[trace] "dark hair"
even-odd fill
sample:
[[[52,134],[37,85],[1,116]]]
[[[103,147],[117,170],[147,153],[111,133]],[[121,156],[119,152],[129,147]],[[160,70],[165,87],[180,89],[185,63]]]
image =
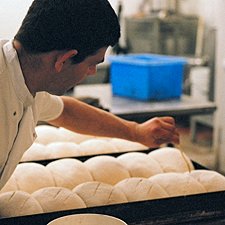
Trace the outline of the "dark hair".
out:
[[[107,0],[34,0],[28,11],[27,15],[24,19],[20,28],[15,37],[23,46],[26,51],[30,53],[39,53],[48,52],[54,50],[67,50],[74,49],[78,50],[78,54],[73,59],[74,63],[80,62],[90,55],[94,54],[99,49],[103,47],[113,46],[118,42],[120,35],[120,28],[117,16],[110,4]]]

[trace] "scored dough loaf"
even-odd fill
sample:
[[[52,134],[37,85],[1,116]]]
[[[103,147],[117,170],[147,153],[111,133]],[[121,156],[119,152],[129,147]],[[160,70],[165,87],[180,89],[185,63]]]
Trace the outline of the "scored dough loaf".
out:
[[[109,141],[116,147],[118,152],[136,151],[139,150],[147,150],[148,148],[148,147],[142,144],[137,142],[133,142],[128,140],[117,138],[111,138]]]
[[[74,187],[81,183],[83,183],[89,181],[93,181],[92,175],[91,174],[84,164],[80,161],[76,159],[68,158],[64,158],[66,159],[62,159],[56,160],[48,164],[46,167],[51,173],[55,181],[56,186],[68,188],[72,190]]]
[[[96,156],[89,159],[84,162],[85,166],[89,169],[90,173],[92,174],[93,180],[113,185],[122,180],[126,178],[130,177],[130,175],[127,169],[115,158],[111,156],[104,155],[102,156]]]
[[[11,191],[15,191],[19,190],[17,184],[17,182],[14,175],[13,173],[7,182],[0,191],[0,193],[2,193]]]
[[[94,181],[90,182],[87,182],[79,185],[74,188],[73,191],[81,197],[87,206],[88,207],[106,205],[114,204],[123,203],[127,202],[127,199],[123,192],[117,188],[111,185],[105,183]]]
[[[119,182],[114,186],[121,190],[123,191],[123,192],[126,196],[129,202],[146,200],[162,198],[166,197],[170,197],[169,196],[165,190],[158,184],[154,182],[152,182],[148,179],[146,178],[132,177],[123,180]]]
[[[196,170],[190,171],[192,172],[188,174],[191,176],[196,180],[203,185],[207,192],[222,191],[224,191],[225,189],[225,177],[221,174],[218,173],[218,172],[210,170],[205,170],[201,169],[203,170]]]
[[[78,144],[86,140],[93,138],[94,136],[82,134],[75,132],[69,130],[62,127],[58,127],[60,128],[58,130],[61,135],[62,135],[63,141],[68,142],[73,142]]]
[[[169,173],[164,173],[155,175],[149,178],[149,180],[159,185],[167,192],[170,197],[179,196],[183,196],[192,194],[205,193],[206,191],[204,187],[197,181],[187,173],[186,173],[167,172]]]
[[[98,139],[90,139],[85,141],[81,143],[80,144],[80,149],[81,155],[91,155],[105,153],[112,153],[117,151],[117,149],[113,144],[106,140]]]
[[[35,140],[36,143],[38,143],[46,145],[52,142],[59,141],[63,141],[64,137],[59,131],[59,129],[53,126],[47,125],[39,125],[35,127],[36,135],[37,133],[37,138]]]
[[[80,149],[79,145],[73,142],[55,142],[48,144],[46,147],[49,153],[49,159],[53,159],[66,157],[70,157],[81,156]]]
[[[54,180],[51,174],[46,167],[40,164],[36,163],[20,163],[22,164],[18,164],[13,174],[15,178],[17,185],[18,189],[26,192],[31,193],[39,189],[44,187],[55,186]]]
[[[48,188],[43,188],[36,191],[32,193],[32,195],[40,204],[44,212],[51,212],[65,210],[81,208],[86,208],[86,204],[84,202],[77,194],[66,188],[58,187],[46,187]]]
[[[28,215],[35,214],[43,213],[43,210],[39,202],[28,193],[21,191],[10,191],[12,192],[8,192],[0,194],[0,217],[11,217]]]
[[[22,157],[21,162],[31,161],[38,160],[42,160],[50,158],[50,156],[49,152],[46,147],[45,145],[39,143],[35,143],[35,142],[29,147],[31,148],[28,148],[25,152]]]
[[[117,158],[121,164],[127,168],[132,178],[133,177],[143,177],[147,178],[153,175],[163,172],[159,163],[150,157],[147,154],[139,152],[128,152],[130,153],[125,153],[117,157]]]
[[[194,170],[194,167],[190,159],[186,154],[182,152],[178,149],[171,147],[164,147],[157,149],[149,153],[149,156],[153,159],[157,161],[160,165],[164,173],[165,172],[186,172],[190,170]],[[184,158],[185,156],[185,160]]]

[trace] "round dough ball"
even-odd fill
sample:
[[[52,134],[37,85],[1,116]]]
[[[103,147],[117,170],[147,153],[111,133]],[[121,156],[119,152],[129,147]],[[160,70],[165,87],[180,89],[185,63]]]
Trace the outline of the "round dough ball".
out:
[[[204,193],[206,192],[203,186],[197,181],[187,173],[176,173],[170,172],[172,173],[164,173],[155,175],[149,178],[149,180],[158,184],[168,193],[170,197],[179,196],[189,195],[193,194]]]
[[[141,177],[148,178],[153,175],[163,172],[158,162],[153,159],[146,154],[145,153],[137,152],[128,152],[130,153],[125,153],[117,157],[117,158],[121,164],[126,167],[132,177]]]
[[[46,187],[48,188],[43,188],[36,191],[32,193],[32,195],[40,204],[44,212],[51,212],[65,210],[81,208],[86,208],[86,206],[84,202],[77,194],[66,188],[58,187]]]
[[[126,178],[130,177],[130,175],[127,169],[115,158],[111,156],[108,156],[104,155],[102,156],[96,156],[89,159],[84,162],[84,163],[91,173],[94,180],[97,181],[113,185],[122,180]]]
[[[48,144],[47,147],[49,154],[49,158],[53,159],[65,157],[72,157],[79,156],[81,155],[80,150],[80,149],[79,145],[73,142],[55,142]]]
[[[113,144],[108,141],[99,139],[89,139],[91,140],[87,140],[81,143],[80,144],[80,151],[82,155],[91,155],[105,153],[112,153],[117,151],[117,149]]]
[[[87,182],[79,185],[74,188],[73,191],[74,192],[81,197],[87,206],[88,207],[106,205],[114,204],[123,203],[127,202],[127,199],[123,192],[117,188],[116,188],[111,185],[100,182],[94,181],[90,182]]]
[[[37,136],[35,142],[38,143],[46,145],[52,142],[61,141],[63,141],[64,136],[59,132],[59,129],[53,126],[47,125],[38,125],[40,126],[36,126],[35,129]]]
[[[39,143],[35,143],[35,142],[29,147],[31,148],[28,148],[25,152],[22,157],[21,162],[31,161],[40,160],[44,160],[49,158],[49,151],[47,151],[47,149],[45,145]]]
[[[40,164],[36,163],[20,163],[22,164],[18,164],[13,174],[15,177],[17,183],[18,189],[26,192],[31,193],[39,189],[44,187],[55,186],[54,180],[51,174],[46,167]]]
[[[132,178],[125,179],[116,184],[117,185],[114,186],[123,191],[123,192],[126,196],[129,202],[146,200],[162,198],[169,197],[169,196],[166,191],[162,188],[157,183],[153,182],[152,183],[149,179],[145,178],[132,177]]]
[[[86,140],[93,138],[94,136],[82,134],[71,131],[62,127],[59,128],[59,133],[62,135],[63,139],[63,141],[68,142],[73,142],[78,144]]]
[[[13,173],[7,182],[0,191],[0,193],[2,193],[12,191],[17,191],[18,189],[17,183],[15,177]]]
[[[0,217],[11,217],[20,216],[43,213],[42,207],[40,205],[38,201],[29,194],[25,192],[21,191],[10,191],[12,192],[8,192],[0,194]]]
[[[189,171],[189,167],[191,171],[192,169],[193,171],[194,167],[190,159],[186,155],[186,154],[175,148],[171,147],[164,147],[155,150],[149,153],[149,156],[153,159],[157,161],[159,163],[161,167],[164,172],[185,172]],[[185,160],[184,158],[185,156]]]
[[[218,172],[210,170],[193,170],[189,175],[191,176],[196,180],[202,185],[203,185],[207,192],[222,191],[224,191],[225,189],[225,177],[221,174],[218,173]]]
[[[56,186],[68,188],[72,190],[74,187],[81,183],[83,183],[89,181],[93,181],[92,175],[91,174],[84,164],[80,161],[76,159],[72,159],[66,158],[68,159],[61,159],[54,161],[50,163],[46,166],[47,168],[51,173],[55,181]]]
[[[148,147],[142,144],[137,142],[133,142],[128,140],[117,138],[113,138],[109,141],[117,148],[118,153],[119,152],[136,151],[137,150],[147,150],[148,148]]]

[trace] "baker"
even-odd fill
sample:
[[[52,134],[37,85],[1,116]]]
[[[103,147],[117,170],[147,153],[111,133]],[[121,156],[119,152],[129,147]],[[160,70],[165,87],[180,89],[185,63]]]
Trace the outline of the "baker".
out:
[[[4,186],[20,160],[24,152],[29,148],[36,138],[35,127],[38,121],[46,121],[50,124],[84,134],[122,138],[132,141],[139,142],[150,147],[156,147],[168,142],[179,143],[179,135],[176,129],[175,122],[172,117],[157,117],[142,123],[124,120],[110,113],[86,104],[71,97],[62,95],[87,76],[95,74],[97,65],[103,61],[107,48],[116,44],[120,37],[120,28],[116,14],[107,0],[34,0],[13,40],[0,40],[0,88],[1,92],[0,99],[0,189]]]

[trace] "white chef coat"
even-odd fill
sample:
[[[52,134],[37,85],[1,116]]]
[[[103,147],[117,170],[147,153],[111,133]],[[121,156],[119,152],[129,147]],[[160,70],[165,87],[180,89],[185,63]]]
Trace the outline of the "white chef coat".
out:
[[[46,121],[55,119],[62,113],[63,107],[63,103],[60,97],[52,95],[46,92],[38,92],[35,97],[32,96],[26,85],[19,62],[17,53],[12,44],[12,41],[2,40],[0,42],[0,189],[3,187],[13,172],[20,160],[23,154],[32,144],[36,138],[35,127],[38,121]]]

